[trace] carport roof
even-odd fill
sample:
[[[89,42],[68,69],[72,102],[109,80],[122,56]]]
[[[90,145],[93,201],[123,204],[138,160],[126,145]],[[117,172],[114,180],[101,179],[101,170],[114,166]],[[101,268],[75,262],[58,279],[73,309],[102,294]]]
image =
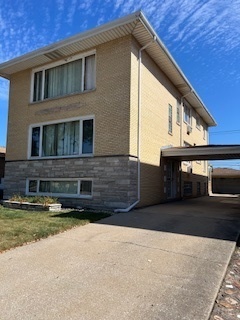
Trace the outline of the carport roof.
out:
[[[240,145],[205,145],[201,146],[178,147],[170,147],[162,150],[162,156],[165,158],[170,158],[176,160],[182,161],[203,160],[219,160],[236,159],[240,159]]]

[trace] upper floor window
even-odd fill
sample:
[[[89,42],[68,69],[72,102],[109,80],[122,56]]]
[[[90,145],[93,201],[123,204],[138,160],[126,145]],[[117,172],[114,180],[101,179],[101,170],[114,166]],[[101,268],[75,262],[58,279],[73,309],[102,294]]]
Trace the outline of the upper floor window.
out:
[[[30,127],[30,157],[61,157],[65,156],[86,155],[91,155],[93,152],[93,118],[85,118],[66,122],[43,124]]]
[[[172,134],[172,128],[173,130],[172,125],[172,107],[169,103],[168,110],[168,133]]]
[[[184,120],[187,124],[191,125],[191,110],[185,103],[184,105]]]
[[[196,126],[200,131],[201,127],[201,123],[200,118],[197,114],[196,117]]]
[[[176,112],[176,121],[179,125],[180,123],[180,111],[181,105],[179,101],[177,99]]]
[[[76,56],[70,61],[58,62],[48,65],[43,68],[34,69],[33,75],[32,102],[40,101],[45,99],[52,98],[62,96],[73,93],[82,92],[86,90],[90,90],[95,88],[95,54],[91,53],[90,55],[86,55]]]
[[[207,131],[205,126],[203,126],[203,139],[206,140],[207,135]]]

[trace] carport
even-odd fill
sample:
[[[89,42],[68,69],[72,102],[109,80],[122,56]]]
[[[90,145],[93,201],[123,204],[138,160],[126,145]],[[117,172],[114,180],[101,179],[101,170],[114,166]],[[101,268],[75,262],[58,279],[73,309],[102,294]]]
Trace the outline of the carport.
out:
[[[180,161],[211,160],[223,160],[236,159],[240,159],[240,145],[205,145],[201,146],[197,146],[179,147],[170,147],[162,150],[162,157]]]
[[[171,164],[176,162],[180,163],[183,161],[200,161],[215,160],[219,160],[240,159],[240,145],[200,145],[202,146],[197,146],[171,147],[173,146],[166,147],[161,149],[162,158]],[[181,199],[183,195],[192,196],[192,181],[186,182],[185,180],[184,191],[182,191],[182,182],[184,178],[183,175],[187,176],[180,168],[179,182],[180,186],[180,193],[179,195]],[[176,181],[171,177],[175,177],[173,173],[166,176],[167,185],[167,189],[170,189],[169,193],[176,194]],[[198,189],[200,192],[196,194],[201,194],[201,182],[197,182],[198,184]],[[206,194],[207,186],[207,182],[204,182],[204,194]],[[186,173],[192,173],[191,162],[189,168],[190,170]],[[201,176],[198,176],[197,179],[200,180]],[[186,178],[189,179],[189,174]],[[172,165],[169,166],[171,169]],[[189,191],[187,192],[187,188]]]

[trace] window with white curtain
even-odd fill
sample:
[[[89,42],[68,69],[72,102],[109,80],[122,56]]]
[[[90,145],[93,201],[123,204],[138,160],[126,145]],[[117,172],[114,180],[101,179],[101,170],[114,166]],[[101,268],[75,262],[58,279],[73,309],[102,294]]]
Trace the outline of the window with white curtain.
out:
[[[31,158],[48,157],[58,157],[84,155],[89,155],[93,154],[93,118],[81,118],[76,120],[57,122],[59,123],[50,123],[38,125],[32,125],[30,128],[31,139],[30,144],[30,150],[31,148],[30,156]]]
[[[74,57],[69,61],[59,62],[51,64],[39,69],[35,69],[33,72],[33,90],[32,101],[34,102],[56,97],[62,96],[73,93],[77,93],[82,92],[87,90],[91,90],[95,88],[95,53],[86,55],[80,55]]]

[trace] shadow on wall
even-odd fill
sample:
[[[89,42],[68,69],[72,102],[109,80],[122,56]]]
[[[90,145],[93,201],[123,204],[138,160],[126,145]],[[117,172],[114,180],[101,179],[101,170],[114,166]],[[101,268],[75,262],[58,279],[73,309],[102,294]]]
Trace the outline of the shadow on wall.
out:
[[[236,200],[222,197],[218,198],[210,197],[202,197],[200,198],[190,199],[171,203],[167,203],[136,210],[126,213],[117,214],[109,218],[103,220],[98,223],[102,224],[113,225],[130,228],[137,228],[155,231],[173,233],[177,234],[197,236],[231,241],[235,241],[238,236],[240,228],[240,207]]]
[[[179,163],[171,161],[162,158],[159,166],[150,165],[146,163],[141,163],[141,201],[139,207],[143,207],[170,201],[182,198],[186,198],[197,197],[208,195],[208,177],[197,174],[182,172],[178,171]],[[180,195],[180,193],[182,187],[182,191]]]

